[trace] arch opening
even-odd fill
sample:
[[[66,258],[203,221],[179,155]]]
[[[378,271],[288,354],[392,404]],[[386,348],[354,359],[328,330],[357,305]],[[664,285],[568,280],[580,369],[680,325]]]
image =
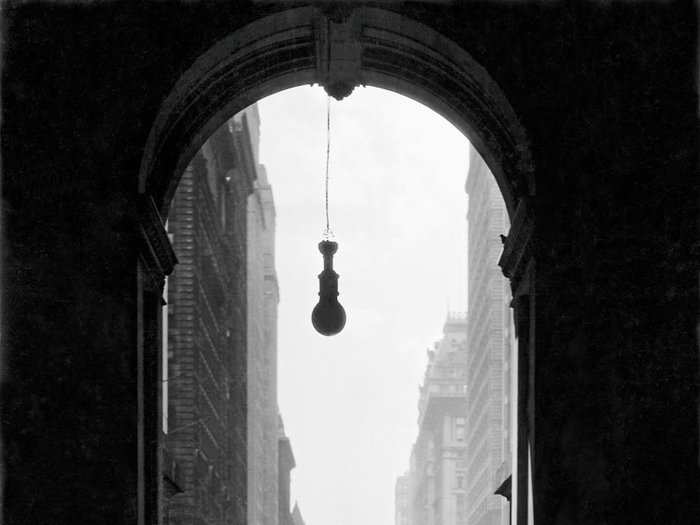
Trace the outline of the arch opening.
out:
[[[207,261],[215,237],[235,251],[235,244],[218,232],[241,220],[227,214],[247,208],[247,313],[248,340],[248,481],[251,487],[263,487],[265,476],[261,452],[264,447],[265,377],[259,374],[259,357],[269,350],[256,339],[260,322],[280,335],[280,408],[295,454],[298,474],[305,482],[300,500],[306,514],[319,516],[318,507],[333,500],[333,495],[309,497],[343,482],[324,470],[330,453],[324,446],[327,442],[311,420],[300,436],[300,413],[324,414],[322,426],[341,429],[344,422],[380,417],[368,426],[376,430],[384,421],[383,437],[404,451],[396,461],[405,489],[447,447],[462,454],[435,468],[451,482],[443,487],[445,507],[462,525],[481,518],[504,524],[510,506],[492,493],[496,488],[480,475],[488,460],[483,453],[470,463],[467,445],[485,435],[498,434],[491,444],[500,451],[492,459],[499,464],[499,484],[512,473],[512,377],[513,333],[507,282],[498,270],[499,234],[508,231],[507,213],[492,174],[460,133],[425,107],[381,90],[366,90],[333,106],[333,197],[342,258],[341,300],[350,306],[351,326],[339,339],[353,338],[353,349],[335,339],[318,341],[306,318],[314,301],[317,229],[312,227],[319,180],[314,174],[322,171],[320,155],[325,103],[318,90],[305,90],[309,97],[292,102],[295,89],[285,94],[290,102],[258,113],[257,105],[234,117],[207,140],[187,169],[172,205],[169,227],[176,252],[187,265],[182,275],[176,268],[167,302],[175,312],[190,308],[192,276],[201,283],[208,304],[217,304],[215,270]],[[395,402],[390,414],[364,407],[360,394],[377,388],[376,371],[393,377],[392,392],[403,389],[406,403]],[[176,320],[170,339],[175,346],[172,373],[176,398],[187,396],[178,386],[189,350],[179,342],[188,328]],[[376,458],[358,497],[370,501],[367,487],[391,503],[390,492],[376,482],[388,479],[384,458]],[[261,283],[278,282],[280,287],[265,288],[265,297],[280,297],[279,332],[260,311]],[[250,171],[258,180],[246,205],[216,207],[223,190],[232,199],[244,192],[226,187],[244,185]],[[335,411],[317,406],[314,400],[288,394],[305,390],[307,381],[343,408]],[[415,421],[415,383],[421,383],[419,432],[393,437],[400,420]],[[249,524],[264,512],[265,490],[249,490]],[[365,373],[368,381],[349,400],[333,389],[333,384],[354,383]],[[334,377],[332,369],[321,378],[314,374],[314,363],[332,357],[344,365]],[[469,316],[443,312],[444,298],[437,290],[458,289],[447,304],[473,313]],[[225,161],[228,151],[238,156],[239,180],[230,180]],[[257,156],[257,122],[261,128],[260,143],[286,144],[281,150],[265,148]],[[289,350],[299,365],[292,374],[301,382],[289,389]],[[292,113],[270,140],[269,130],[281,124],[264,116]],[[290,191],[305,204],[293,216],[290,212]],[[403,344],[395,331],[389,341],[385,336],[397,322],[409,325],[402,328]],[[175,451],[183,416],[174,414]],[[455,406],[436,410],[434,401],[442,396]],[[358,147],[375,152],[372,162],[362,161]],[[351,451],[352,445],[338,436],[331,445]],[[471,412],[461,402],[470,396],[480,401]],[[498,335],[491,337],[484,316],[493,318]],[[403,270],[381,262],[386,251]],[[414,487],[407,499],[416,500],[427,495]],[[501,393],[482,401],[484,387]],[[248,167],[245,150],[262,164]],[[467,307],[466,274],[474,292]],[[466,505],[473,491],[480,493],[478,504]],[[467,219],[467,195],[461,190],[466,178],[470,204]],[[374,106],[355,102],[374,95]],[[372,362],[372,372],[352,365]],[[491,411],[499,415],[486,423],[483,415]],[[467,350],[482,346],[492,348],[490,353]],[[387,366],[386,355],[394,355],[395,367]],[[270,227],[277,247],[270,252]],[[430,344],[427,368],[425,362],[424,344]],[[391,404],[391,395],[384,393],[381,404]],[[443,335],[438,342],[432,338],[443,325]],[[356,205],[370,199],[360,215]],[[356,443],[362,457],[372,453]],[[467,224],[473,241],[467,249]],[[416,510],[414,523],[425,523]],[[310,459],[308,442],[316,442]],[[493,344],[484,345],[484,338],[494,338]],[[404,305],[396,313],[390,305]],[[395,351],[411,352],[402,358]],[[451,430],[442,433],[441,423]],[[229,331],[237,332],[235,321]]]
[[[315,7],[287,10],[257,21],[237,31],[200,57],[182,77],[163,104],[149,136],[139,173],[139,192],[152,199],[162,216],[166,217],[180,177],[196,153],[219,127],[247,107],[266,96],[289,88],[306,84],[321,84],[330,93],[344,92],[338,83],[379,87],[414,99],[446,118],[469,139],[494,174],[511,221],[516,220],[520,202],[534,195],[533,168],[526,133],[500,89],[483,68],[462,48],[427,27],[385,10],[359,7],[343,23],[352,26],[351,36],[343,45],[355,49],[357,56],[353,65],[334,73],[332,57],[324,66],[323,54],[333,55],[326,28],[335,22]]]

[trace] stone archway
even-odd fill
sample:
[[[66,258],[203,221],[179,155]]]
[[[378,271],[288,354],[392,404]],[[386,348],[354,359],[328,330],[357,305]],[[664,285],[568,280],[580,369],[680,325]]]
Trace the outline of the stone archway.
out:
[[[318,83],[337,100],[348,96],[356,86],[368,85],[393,91],[417,100],[443,116],[468,137],[494,173],[512,222],[500,264],[512,284],[519,346],[518,413],[518,489],[514,498],[518,503],[518,524],[527,519],[527,469],[529,444],[532,438],[533,414],[527,411],[528,388],[532,383],[532,368],[527,365],[534,345],[534,282],[535,268],[529,246],[535,228],[529,203],[535,194],[534,169],[527,134],[503,92],[487,71],[460,46],[427,26],[388,10],[366,7],[321,9],[314,6],[291,9],[257,20],[221,40],[191,65],[164,101],[149,134],[139,174],[142,218],[144,236],[148,254],[156,254],[145,264],[146,274],[161,279],[173,268],[173,258],[158,216],[166,216],[181,173],[207,138],[231,116],[265,96],[298,85]]]
[[[329,83],[320,57],[332,55],[330,78],[352,77],[358,50],[335,42],[354,42],[336,33],[346,16],[377,12],[379,33],[361,32],[359,55],[361,73],[377,60],[393,87],[444,113],[459,113],[458,100],[474,102],[471,125],[494,134],[494,141],[470,135],[512,195],[508,205],[516,208],[501,264],[521,293],[527,294],[537,258],[537,312],[527,295],[516,294],[519,324],[537,341],[527,413],[533,445],[534,507],[541,523],[685,523],[698,512],[697,7],[689,3],[371,1],[386,10],[364,8],[348,14],[291,6],[349,5],[347,1],[149,2],[136,5],[124,1],[41,5],[16,2],[4,12],[6,40],[12,44],[3,48],[3,472],[5,523],[72,523],[79,514],[84,522],[145,523],[152,507],[149,488],[157,457],[143,454],[155,438],[144,425],[157,405],[147,387],[155,348],[159,284],[175,262],[160,218],[182,162],[214,120],[285,85],[320,82],[341,94],[344,83]],[[502,111],[481,91],[477,70],[461,67],[444,46],[445,36],[469,52],[498,83],[517,113],[517,120]],[[457,82],[454,92],[439,96],[426,86],[427,80],[400,76],[440,69]],[[496,132],[519,120],[525,125],[536,169],[537,195],[524,183],[532,166],[514,131]],[[420,67],[391,73],[388,53],[409,55],[401,58]],[[409,17],[439,32],[435,41],[422,32],[416,40]],[[410,54],[421,49],[437,52],[425,68]],[[314,26],[314,16],[332,26],[330,39]],[[217,42],[239,39],[212,59]],[[217,73],[217,64],[237,63],[241,67]],[[137,207],[137,181],[141,172],[141,199]],[[507,156],[525,159],[523,170]],[[498,166],[498,143],[505,152]],[[537,221],[535,242],[531,242],[534,220]]]
[[[446,118],[468,137],[495,174],[511,218],[520,199],[535,194],[533,165],[526,133],[502,91],[482,66],[457,44],[428,27],[397,13],[370,7],[322,9],[303,7],[280,12],[253,22],[222,40],[201,57],[185,72],[162,105],[150,133],[140,169],[139,192],[151,195],[162,214],[166,213],[169,199],[186,164],[205,139],[229,117],[263,97],[294,86],[318,83],[337,99],[348,95],[357,85],[369,85],[397,92],[421,102]]]

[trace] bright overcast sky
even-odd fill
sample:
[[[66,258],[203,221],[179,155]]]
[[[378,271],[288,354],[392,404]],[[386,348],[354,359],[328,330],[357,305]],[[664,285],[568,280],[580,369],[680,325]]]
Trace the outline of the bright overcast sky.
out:
[[[297,500],[307,525],[393,525],[394,515],[394,481],[408,467],[410,448],[416,436],[418,391],[426,361],[425,349],[440,337],[448,306],[452,310],[466,311],[466,225],[467,197],[463,189],[468,168],[468,140],[450,124],[430,109],[402,96],[372,88],[358,88],[346,100],[331,103],[330,215],[339,250],[335,258],[341,300],[348,317],[344,332],[330,339],[314,333],[309,316],[316,302],[322,259],[317,247],[324,227],[323,200],[326,94],[320,87],[302,87],[276,94],[259,102],[261,121],[261,161],[267,168],[277,209],[277,269],[280,286],[279,325],[279,405],[298,465],[292,473],[292,501]]]

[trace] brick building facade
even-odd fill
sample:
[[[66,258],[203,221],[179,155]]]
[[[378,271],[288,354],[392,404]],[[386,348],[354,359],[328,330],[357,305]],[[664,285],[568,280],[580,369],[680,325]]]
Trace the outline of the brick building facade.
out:
[[[168,350],[167,376],[164,380],[168,411],[165,442],[168,455],[177,466],[178,478],[175,482],[180,491],[165,503],[164,522],[169,525],[243,523],[247,520],[247,459],[248,428],[247,421],[248,379],[249,311],[254,300],[248,291],[248,202],[255,189],[257,174],[256,154],[248,125],[250,109],[217,130],[197,153],[183,174],[170,210],[168,230],[179,264],[168,283],[167,302]]]

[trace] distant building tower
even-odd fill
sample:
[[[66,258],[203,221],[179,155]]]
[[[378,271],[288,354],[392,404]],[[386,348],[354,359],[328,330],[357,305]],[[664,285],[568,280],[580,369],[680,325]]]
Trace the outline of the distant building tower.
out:
[[[395,489],[395,525],[411,525],[410,514],[409,496],[410,484],[410,473],[407,473],[397,478]]]
[[[472,148],[466,190],[469,196],[468,227],[468,340],[467,378],[468,392],[467,444],[468,525],[507,525],[509,521],[509,507],[503,498],[493,493],[511,473],[511,417],[512,405],[511,386],[513,335],[509,284],[497,265],[502,249],[501,234],[506,234],[509,226],[508,217],[502,196],[493,175],[479,154]]]
[[[278,525],[278,414],[277,391],[277,309],[279,297],[275,265],[274,243],[275,239],[275,211],[272,191],[267,179],[265,168],[258,163],[259,119],[257,106],[252,106],[244,112],[238,114],[228,123],[235,133],[240,133],[248,139],[252,147],[246,152],[241,150],[241,156],[247,169],[255,171],[254,191],[248,196],[247,211],[247,380],[248,414],[247,419],[248,461],[248,525]]]
[[[279,525],[293,525],[292,511],[290,509],[291,498],[290,497],[290,483],[291,471],[295,466],[295,460],[289,438],[285,434],[282,418],[280,416],[278,439],[279,444],[278,465],[278,498],[279,506],[278,511],[279,515],[278,520]]]
[[[302,516],[301,512],[299,508],[298,503],[295,502],[294,508],[292,512],[292,525],[305,525],[305,522]]]
[[[467,324],[465,315],[450,315],[444,324],[443,337],[428,353],[428,364],[420,391],[418,424],[419,434],[412,452],[410,477],[408,481],[409,491],[408,521],[412,525],[466,525],[467,510],[466,503],[466,465],[465,461],[467,442],[466,417],[466,381],[465,374],[467,355],[466,343],[467,335]]]

